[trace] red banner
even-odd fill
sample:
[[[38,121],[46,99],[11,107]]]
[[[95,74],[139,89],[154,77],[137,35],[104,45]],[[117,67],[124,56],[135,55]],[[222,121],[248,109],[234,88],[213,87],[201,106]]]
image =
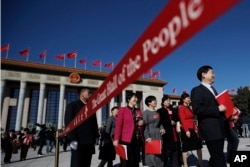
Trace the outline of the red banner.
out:
[[[151,75],[152,74],[152,70],[150,69],[148,70],[142,74],[147,74]]]
[[[139,77],[145,72],[165,57],[166,57],[173,51],[182,44],[224,12],[238,2],[237,0],[219,0],[215,1],[207,0],[171,0],[169,3],[161,12],[122,59],[116,67],[110,74],[96,92],[91,97],[88,102],[78,113],[61,134],[65,134],[77,127],[104,105],[109,102],[111,98],[117,95],[125,88]]]

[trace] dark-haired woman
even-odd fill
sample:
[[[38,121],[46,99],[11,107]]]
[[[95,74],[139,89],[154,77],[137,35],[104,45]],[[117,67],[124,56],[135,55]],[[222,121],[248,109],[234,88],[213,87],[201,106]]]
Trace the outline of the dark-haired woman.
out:
[[[30,133],[28,128],[25,128],[24,130],[24,134],[20,136],[21,145],[20,160],[20,161],[25,160],[27,156],[28,150],[33,140],[33,137],[31,133]]]
[[[108,167],[113,167],[113,160],[115,160],[116,155],[114,147],[112,142],[114,137],[114,131],[115,127],[116,119],[119,109],[118,107],[113,107],[111,110],[112,115],[107,119],[106,126],[101,132],[101,141],[102,141],[100,145],[99,159],[101,159],[101,162],[100,162],[98,167],[104,167],[107,162],[107,164]]]
[[[143,112],[143,119],[145,122],[144,134],[145,142],[150,143],[151,143],[152,140],[162,140],[162,139],[161,135],[165,134],[165,131],[163,127],[160,123],[160,118],[159,114],[156,109],[157,105],[157,101],[155,96],[149,96],[145,98],[145,103],[148,108]],[[154,167],[163,167],[164,163],[163,164],[163,159],[162,154],[145,154],[145,163],[147,166]]]
[[[125,107],[120,107],[116,121],[114,139],[113,143],[115,147],[119,145],[117,144],[122,144],[127,146],[127,153],[128,159],[126,160],[121,160],[122,167],[139,167],[139,162],[140,158],[138,152],[139,150],[140,152],[140,147],[139,143],[141,143],[140,133],[140,126],[143,126],[144,122],[142,119],[142,114],[141,110],[136,108],[137,102],[138,102],[138,98],[136,94],[135,93],[131,93],[126,96],[127,106]]]
[[[190,105],[190,101],[191,102],[189,94],[188,94],[184,92],[181,96],[179,110],[179,115],[181,126],[181,131],[182,149],[183,167],[188,167],[187,160],[187,152],[193,150],[197,150],[199,165],[201,167],[203,166],[202,161],[202,150],[201,152],[202,145],[202,141],[200,137],[199,136],[198,129],[195,123],[194,116],[194,115],[189,105]]]
[[[177,111],[173,108],[170,102],[170,99],[168,95],[164,95],[161,103],[162,107],[156,111],[159,113],[160,117],[160,122],[163,126],[165,130],[166,133],[162,136],[163,138],[163,150],[164,162],[164,166],[168,166],[168,160],[172,158],[172,165],[173,167],[177,167],[179,165],[178,154],[178,137],[176,129],[176,126],[179,121],[178,114],[177,116]]]

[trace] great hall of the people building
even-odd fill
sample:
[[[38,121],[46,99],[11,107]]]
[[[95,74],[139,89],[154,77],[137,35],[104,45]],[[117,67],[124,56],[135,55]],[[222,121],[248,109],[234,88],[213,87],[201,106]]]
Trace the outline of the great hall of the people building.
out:
[[[53,126],[59,129],[64,128],[64,115],[66,104],[79,98],[77,91],[79,87],[84,86],[89,87],[94,91],[99,88],[109,73],[90,70],[86,70],[69,67],[65,67],[38,63],[1,58],[1,127],[3,131],[12,129],[19,131],[23,128],[27,127],[31,129],[35,127],[34,123],[46,124],[46,126]],[[168,83],[158,79],[153,79],[141,77],[127,87],[117,96],[113,97],[109,103],[103,106],[97,112],[97,117],[99,128],[104,123],[110,114],[110,109],[114,106],[126,106],[125,98],[127,93],[134,92],[138,94],[140,101],[138,106],[142,111],[146,109],[145,107],[144,100],[148,95],[153,95],[157,97],[159,108],[161,99],[164,93],[163,87]],[[171,96],[171,103],[174,105],[178,104],[179,100],[179,96]]]

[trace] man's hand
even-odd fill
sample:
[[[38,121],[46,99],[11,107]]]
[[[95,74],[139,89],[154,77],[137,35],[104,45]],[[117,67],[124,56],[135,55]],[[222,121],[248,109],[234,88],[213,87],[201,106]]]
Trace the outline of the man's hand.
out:
[[[76,141],[71,141],[70,146],[71,149],[76,150],[77,150],[78,146],[78,142]]]
[[[225,112],[226,111],[226,107],[223,105],[219,105],[218,107],[220,112]]]

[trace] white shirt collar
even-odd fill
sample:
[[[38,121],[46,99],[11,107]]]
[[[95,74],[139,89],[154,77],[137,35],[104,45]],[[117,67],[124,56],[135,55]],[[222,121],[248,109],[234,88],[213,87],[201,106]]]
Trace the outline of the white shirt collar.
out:
[[[203,85],[210,90],[211,93],[215,96],[214,92],[211,87],[212,85],[205,83],[201,82],[202,86]]]

